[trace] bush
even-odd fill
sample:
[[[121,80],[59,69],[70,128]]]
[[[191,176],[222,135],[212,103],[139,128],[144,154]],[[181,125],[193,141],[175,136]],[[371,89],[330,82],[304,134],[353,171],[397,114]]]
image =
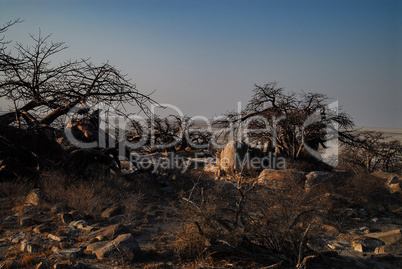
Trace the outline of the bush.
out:
[[[208,255],[215,257],[232,257],[245,258],[266,264],[276,263],[285,260],[290,264],[296,264],[302,248],[302,255],[306,254],[304,244],[306,237],[318,232],[318,227],[322,226],[320,204],[316,202],[313,194],[306,193],[300,184],[291,184],[281,189],[271,189],[265,186],[259,186],[252,182],[239,183],[204,181],[200,179],[197,183],[197,188],[190,189],[183,198],[182,211],[184,223],[176,235],[175,248],[179,257],[198,257]]]

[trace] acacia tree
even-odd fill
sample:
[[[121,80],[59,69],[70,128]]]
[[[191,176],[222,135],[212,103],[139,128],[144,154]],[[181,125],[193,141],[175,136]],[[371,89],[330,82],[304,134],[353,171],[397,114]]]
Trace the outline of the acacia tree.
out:
[[[283,88],[277,86],[276,82],[261,85],[255,85],[254,90],[254,94],[246,108],[239,112],[229,112],[223,118],[219,119],[214,122],[215,126],[227,128],[232,125],[236,128],[244,128],[248,131],[244,138],[256,141],[269,143],[275,152],[280,154],[292,160],[299,159],[304,159],[310,156],[306,150],[306,145],[314,150],[318,150],[320,146],[325,148],[326,143],[331,136],[328,132],[339,135],[341,139],[350,139],[350,134],[348,128],[353,126],[351,119],[346,113],[336,113],[332,111],[326,110],[326,103],[328,99],[326,95],[318,93],[305,93],[297,94],[292,92],[286,93]],[[337,123],[338,127],[333,129],[327,128],[333,123]],[[305,124],[310,121],[312,124]]]
[[[20,43],[16,43],[12,52],[6,53],[8,43],[3,40],[0,58],[0,98],[6,98],[14,104],[14,110],[0,116],[0,124],[9,124],[18,122],[22,119],[29,126],[48,126],[61,116],[66,114],[72,108],[79,104],[89,103],[94,104],[103,103],[105,107],[109,106],[119,113],[125,114],[124,105],[132,105],[138,107],[142,112],[148,113],[148,105],[154,101],[147,95],[140,93],[132,83],[118,70],[108,63],[95,65],[87,59],[65,61],[57,65],[51,62],[53,56],[68,48],[64,42],[50,42],[50,35],[43,37],[40,32],[38,36],[31,35],[34,45],[26,46]],[[14,22],[10,22],[0,29],[4,33]]]

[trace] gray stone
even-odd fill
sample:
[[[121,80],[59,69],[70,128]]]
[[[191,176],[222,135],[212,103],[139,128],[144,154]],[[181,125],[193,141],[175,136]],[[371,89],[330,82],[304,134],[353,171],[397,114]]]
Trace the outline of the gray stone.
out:
[[[108,242],[107,244],[100,248],[94,250],[93,253],[95,253],[98,259],[100,260],[106,257],[110,256],[114,253],[118,251],[112,242]]]
[[[141,250],[137,242],[134,238],[132,234],[125,234],[118,236],[114,241],[113,239],[113,244],[120,253],[125,257],[131,259],[135,256],[134,255],[138,254]]]
[[[83,253],[83,249],[81,248],[73,248],[69,249],[62,249],[55,252],[57,254],[65,258],[76,258],[82,255]]]
[[[389,244],[381,246],[380,246],[375,249],[374,253],[377,254],[383,254],[398,255],[402,255],[402,245],[398,244]]]
[[[106,244],[102,247],[94,250],[93,253],[95,253],[98,259],[102,259],[106,257],[120,255],[125,259],[132,259],[141,251],[139,246],[137,242],[131,234],[124,234],[119,236],[114,240]]]
[[[52,240],[60,242],[65,240],[66,238],[67,237],[54,235],[52,234],[48,234],[48,238]]]
[[[104,247],[105,246],[111,242],[109,241],[100,241],[102,242],[97,242],[90,244],[86,247],[86,251],[90,252],[91,253],[92,253],[99,249]]]
[[[101,238],[102,240],[105,238],[109,240],[113,240],[115,238],[119,235],[123,234],[128,233],[130,232],[128,228],[125,226],[121,224],[115,224],[107,227],[102,228],[96,231],[95,231],[88,235],[88,238]],[[103,236],[101,237],[98,236]]]
[[[282,170],[268,169],[264,169],[260,174],[258,178],[258,182],[259,184],[263,184],[272,188],[284,188],[291,185],[298,184],[304,181],[304,174],[299,172],[287,169]]]
[[[398,230],[394,230],[386,232],[374,233],[370,233],[365,236],[370,237],[372,237],[380,240],[387,244],[391,244],[400,242],[402,239],[402,234],[400,229],[396,229]]]

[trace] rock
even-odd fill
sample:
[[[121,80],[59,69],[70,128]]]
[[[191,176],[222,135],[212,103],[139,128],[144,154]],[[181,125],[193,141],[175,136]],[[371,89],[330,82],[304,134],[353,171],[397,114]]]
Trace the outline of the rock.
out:
[[[83,253],[83,249],[81,248],[73,248],[69,249],[62,249],[55,252],[57,254],[65,258],[76,258],[82,255]]]
[[[400,229],[396,229],[398,230],[387,231],[389,232],[371,233],[370,233],[365,236],[375,238],[380,240],[387,244],[391,244],[400,242],[402,239],[402,234]]]
[[[314,171],[312,172],[311,172],[306,175],[305,188],[307,190],[311,189],[311,187],[317,184],[321,183],[331,175],[331,173],[330,172],[322,171]]]
[[[398,255],[402,255],[402,245],[398,244],[385,244],[387,245],[380,246],[375,249],[374,253],[377,254],[383,254]]]
[[[362,244],[361,243],[357,243],[356,245],[355,243],[354,249],[355,251],[360,252],[364,252],[368,251],[366,247]]]
[[[258,178],[258,183],[266,185],[272,188],[284,188],[288,186],[292,186],[292,185],[301,183],[304,179],[304,174],[302,173],[291,170],[286,169],[282,170],[268,169],[264,169],[260,174]]]
[[[101,217],[106,218],[110,218],[114,216],[118,215],[122,213],[122,207],[121,207],[118,205],[113,205],[104,211],[101,215]]]
[[[100,260],[111,255],[115,252],[117,252],[117,250],[115,246],[114,246],[112,242],[108,242],[107,244],[100,248],[94,250],[93,253],[95,253],[98,259]]]
[[[97,242],[90,244],[86,247],[86,251],[90,252],[91,253],[92,253],[98,249],[102,248],[109,243],[111,242],[107,241],[100,241],[102,242]]]
[[[121,224],[115,224],[107,227],[102,228],[96,231],[95,231],[88,235],[88,238],[95,238],[99,236],[102,236],[102,240],[104,238],[109,240],[113,240],[115,238],[119,235],[123,234],[128,233],[130,232],[128,228],[125,226]]]
[[[72,214],[66,213],[62,213],[61,216],[60,216],[63,223],[68,224],[73,221],[73,219],[71,215]]]
[[[20,225],[23,226],[29,226],[33,225],[33,221],[32,217],[23,217],[25,218],[21,218],[20,221]]]
[[[107,243],[106,245],[101,248],[96,249],[93,251],[96,255],[98,259],[102,259],[106,257],[118,255],[122,255],[124,259],[128,259],[130,260],[134,258],[140,252],[140,248],[137,242],[131,234],[122,234],[112,241]]]
[[[33,189],[28,195],[26,199],[26,204],[31,204],[37,206],[41,203],[42,199],[42,197],[39,189]]]
[[[78,229],[90,231],[94,230],[94,228],[93,227],[88,225],[88,223],[84,220],[78,220],[76,221],[72,221],[68,226],[68,228],[73,229]]]
[[[65,240],[66,238],[67,237],[54,235],[52,234],[48,234],[48,238],[52,240],[60,242]]]
[[[219,168],[229,174],[233,175],[238,172],[244,171],[247,169],[248,163],[247,161],[248,145],[242,141],[230,141],[220,153],[217,163],[219,162]]]
[[[129,259],[133,259],[136,254],[138,254],[141,250],[137,242],[134,238],[132,234],[123,234],[119,236],[112,242],[116,248],[124,257]]]

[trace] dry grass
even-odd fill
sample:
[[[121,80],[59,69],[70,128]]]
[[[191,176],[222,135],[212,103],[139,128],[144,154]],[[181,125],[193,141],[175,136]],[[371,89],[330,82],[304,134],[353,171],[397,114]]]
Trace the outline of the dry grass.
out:
[[[85,214],[96,215],[100,214],[104,209],[113,204],[120,204],[126,207],[128,214],[138,210],[142,195],[137,192],[136,185],[123,179],[117,178],[95,178],[87,180],[72,180],[68,178],[63,174],[56,171],[52,171],[43,174],[40,183],[43,194],[46,200],[51,204],[62,203],[73,209]]]

